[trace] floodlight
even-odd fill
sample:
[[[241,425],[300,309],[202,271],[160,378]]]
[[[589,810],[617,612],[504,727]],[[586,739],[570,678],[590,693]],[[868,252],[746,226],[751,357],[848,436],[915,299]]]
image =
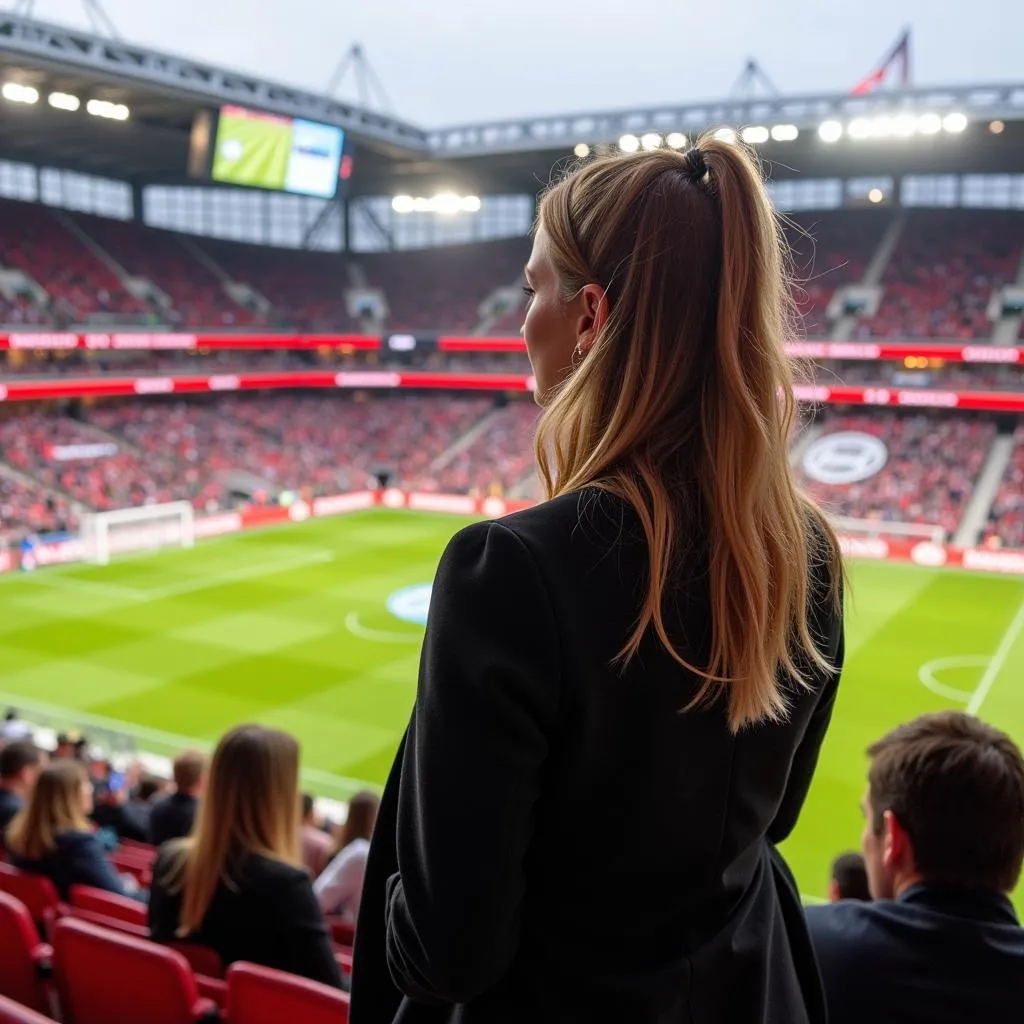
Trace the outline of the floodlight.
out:
[[[824,141],[829,143],[837,141],[840,139],[843,133],[843,128],[841,122],[834,120],[829,120],[824,122],[819,126],[818,133],[820,138]]]

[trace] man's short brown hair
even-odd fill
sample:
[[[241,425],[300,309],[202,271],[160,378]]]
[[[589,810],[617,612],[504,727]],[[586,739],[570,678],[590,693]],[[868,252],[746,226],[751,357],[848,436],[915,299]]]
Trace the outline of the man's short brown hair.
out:
[[[910,838],[917,870],[924,881],[1008,893],[1017,883],[1024,860],[1024,757],[1008,735],[964,713],[949,711],[922,716],[900,726],[869,747],[868,799],[876,835],[883,831],[883,812],[890,810]]]
[[[196,787],[202,779],[206,769],[207,759],[206,755],[200,751],[194,750],[186,750],[179,754],[173,761],[173,774],[175,785],[179,791],[188,791]]]

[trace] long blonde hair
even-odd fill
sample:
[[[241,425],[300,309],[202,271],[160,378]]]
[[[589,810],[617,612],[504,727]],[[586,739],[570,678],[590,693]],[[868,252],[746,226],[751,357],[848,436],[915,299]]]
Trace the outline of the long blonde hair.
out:
[[[86,769],[80,762],[59,759],[39,772],[25,806],[13,819],[6,833],[6,844],[11,851],[28,860],[38,860],[56,848],[56,836],[67,831],[89,831],[91,827],[86,815],[82,798],[82,788],[89,781]]]
[[[164,884],[183,895],[177,936],[185,937],[199,928],[220,883],[236,887],[239,867],[247,854],[258,854],[298,866],[300,825],[299,764],[299,743],[289,734],[256,725],[241,725],[224,734],[213,755],[193,834],[179,843],[172,856]]]
[[[757,166],[743,147],[705,137],[685,154],[667,150],[594,159],[551,187],[542,198],[538,216],[567,300],[591,282],[605,289],[608,313],[591,349],[549,398],[537,431],[538,468],[549,498],[593,485],[615,493],[635,507],[650,551],[647,591],[635,628],[619,655],[623,664],[635,655],[650,627],[675,660],[704,680],[688,709],[726,694],[730,729],[787,716],[785,678],[809,686],[810,669],[832,670],[814,640],[808,619],[813,563],[825,564],[830,584],[829,598],[839,609],[842,571],[838,542],[823,516],[792,480],[787,448],[795,407],[792,373],[783,345],[791,314],[783,237]],[[692,665],[672,644],[663,617],[663,601],[687,533],[699,523],[706,539],[711,619],[710,654],[706,665]]]

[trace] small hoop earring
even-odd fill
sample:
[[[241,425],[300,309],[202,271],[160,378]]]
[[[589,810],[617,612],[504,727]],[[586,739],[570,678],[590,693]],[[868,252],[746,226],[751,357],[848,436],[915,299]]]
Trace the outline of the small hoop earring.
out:
[[[578,343],[573,352],[572,365],[575,367],[579,365],[583,360],[585,356],[581,343]]]

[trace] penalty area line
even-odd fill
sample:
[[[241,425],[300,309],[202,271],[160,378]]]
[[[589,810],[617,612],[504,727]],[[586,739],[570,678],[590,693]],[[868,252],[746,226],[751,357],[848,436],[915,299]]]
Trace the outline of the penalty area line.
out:
[[[1017,612],[1004,634],[1000,643],[978,685],[971,697],[966,709],[968,714],[977,715],[1006,661],[1024,626],[1024,602],[1022,602]]]

